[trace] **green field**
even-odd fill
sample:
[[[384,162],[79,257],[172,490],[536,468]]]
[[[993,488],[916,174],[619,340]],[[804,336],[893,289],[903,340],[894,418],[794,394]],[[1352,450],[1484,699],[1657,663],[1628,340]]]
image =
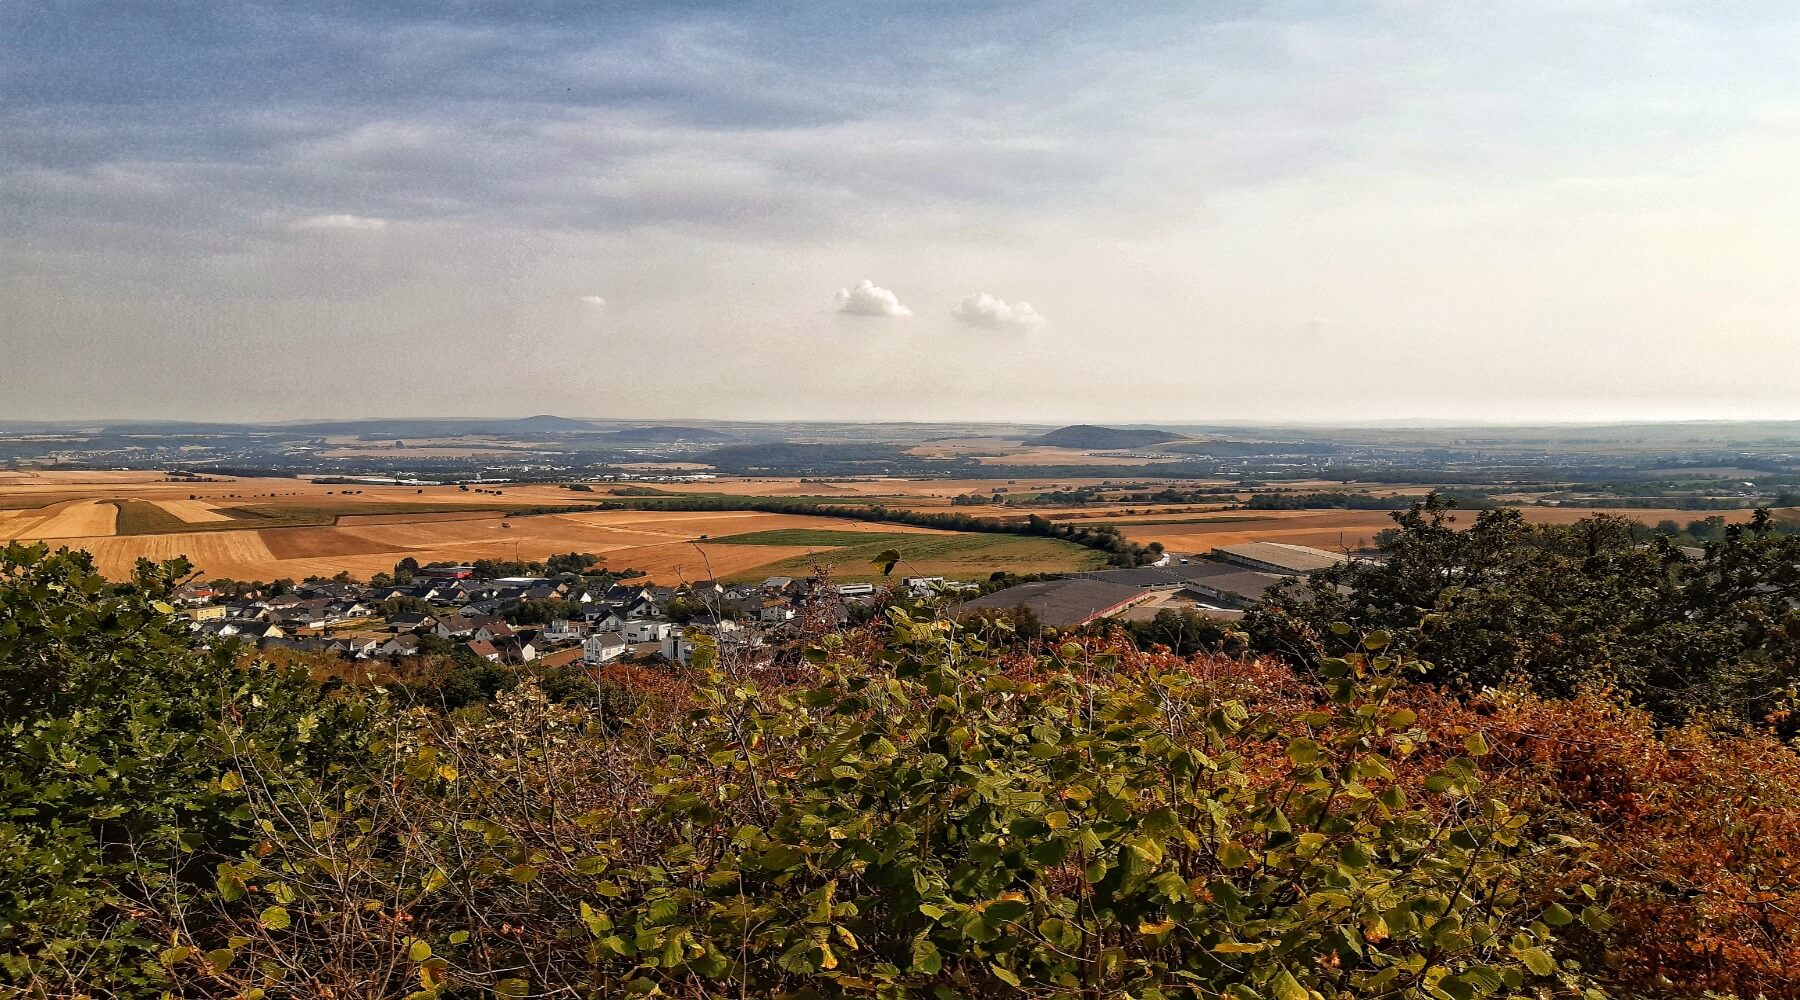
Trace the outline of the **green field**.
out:
[[[340,515],[367,515],[452,513],[470,511],[501,513],[532,509],[538,505],[521,504],[401,503],[322,503],[307,505],[248,504],[218,507],[216,511],[232,520],[212,522],[185,522],[152,502],[138,499],[108,500],[119,509],[116,534],[126,535],[244,530],[273,528],[335,525]]]
[[[877,533],[822,529],[776,529],[710,539],[710,543],[748,545],[838,547],[870,545],[881,547],[893,546],[921,537],[916,533]]]
[[[919,499],[896,494],[814,495],[763,495],[716,492],[671,492],[642,487],[629,487],[612,490],[603,495],[603,502],[625,505],[629,509],[663,509],[670,506],[680,510],[683,503],[702,502],[712,504],[723,502],[744,505],[740,509],[762,509],[770,505],[778,505],[870,507],[893,501],[904,503]]]
[[[123,499],[108,501],[118,510],[115,533],[119,535],[128,535],[182,532],[192,530],[195,526],[175,516],[156,504],[141,499]]]
[[[758,579],[774,575],[809,576],[815,562],[830,566],[832,578],[840,582],[881,581],[883,577],[873,559],[890,548],[902,556],[892,576],[925,575],[970,580],[985,579],[994,572],[1025,573],[1075,572],[1105,567],[1105,554],[1064,540],[1005,534],[971,533],[941,534],[888,534],[796,529],[762,532],[711,540],[715,543],[779,545],[820,545],[820,551],[808,556],[794,557],[767,564],[738,575],[735,579]]]
[[[1128,526],[1145,526],[1245,522],[1267,520],[1262,516],[1226,516],[1183,518],[1099,519],[1092,519],[1092,523],[1099,525]],[[1083,520],[1075,520],[1067,523],[1085,524],[1089,522]]]

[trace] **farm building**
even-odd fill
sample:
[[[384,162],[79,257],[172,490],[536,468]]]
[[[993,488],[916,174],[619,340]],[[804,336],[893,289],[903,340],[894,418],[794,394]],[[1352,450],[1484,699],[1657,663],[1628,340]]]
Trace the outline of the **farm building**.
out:
[[[1247,542],[1240,544],[1215,547],[1210,554],[1212,559],[1235,564],[1251,570],[1277,574],[1300,575],[1332,567],[1347,561],[1347,556],[1303,545],[1269,542]]]
[[[1135,587],[1148,592],[1186,591],[1204,605],[1223,610],[1242,610],[1260,601],[1270,588],[1292,577],[1292,573],[1275,573],[1246,568],[1242,565],[1208,560],[1192,564],[1098,571],[1078,574],[1079,578]]]
[[[1070,578],[1026,583],[964,602],[954,609],[957,614],[983,610],[1004,611],[1022,607],[1033,614],[1043,625],[1058,629],[1071,629],[1095,620],[1115,615],[1146,598],[1148,592],[1143,588],[1098,580]]]

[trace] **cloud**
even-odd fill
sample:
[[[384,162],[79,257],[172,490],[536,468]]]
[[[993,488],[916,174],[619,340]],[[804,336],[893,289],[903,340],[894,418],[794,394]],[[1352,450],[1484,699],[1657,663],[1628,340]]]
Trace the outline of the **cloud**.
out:
[[[912,311],[901,303],[893,291],[876,286],[870,279],[863,279],[854,288],[840,289],[836,297],[838,312],[853,315],[903,318],[912,316]]]
[[[1042,326],[1046,320],[1026,301],[1010,303],[984,292],[965,298],[951,314],[954,318],[963,323],[992,330],[1015,331],[1029,331]]]
[[[603,307],[607,304],[607,300],[603,297],[598,295],[587,295],[580,298],[584,304],[595,307]]]
[[[299,220],[292,224],[292,228],[302,230],[347,230],[376,231],[384,229],[387,225],[387,220],[381,218],[361,216],[350,214],[327,214],[314,216]]]

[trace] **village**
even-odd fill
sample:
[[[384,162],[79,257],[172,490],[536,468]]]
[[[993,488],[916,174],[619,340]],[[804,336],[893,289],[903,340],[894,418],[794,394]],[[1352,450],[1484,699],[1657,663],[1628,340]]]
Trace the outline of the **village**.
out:
[[[1009,616],[1065,633],[1105,619],[1142,622],[1166,611],[1191,611],[1222,620],[1234,620],[1279,584],[1349,558],[1323,549],[1283,543],[1254,542],[1216,547],[1204,555],[1166,554],[1156,565],[1068,574],[1017,582],[998,575],[986,582],[906,575],[887,588],[866,582],[833,583],[825,577],[772,576],[759,582],[701,581],[672,586],[570,572],[531,576],[484,576],[477,565],[427,565],[364,583],[340,576],[266,584],[189,582],[176,591],[184,613],[209,645],[226,641],[258,648],[328,654],[351,660],[396,660],[429,654],[458,655],[513,667],[595,666],[619,660],[688,665],[702,634],[719,646],[747,652],[778,644],[794,635],[803,620],[831,627],[867,617],[873,607],[896,596],[946,606],[953,615]]]

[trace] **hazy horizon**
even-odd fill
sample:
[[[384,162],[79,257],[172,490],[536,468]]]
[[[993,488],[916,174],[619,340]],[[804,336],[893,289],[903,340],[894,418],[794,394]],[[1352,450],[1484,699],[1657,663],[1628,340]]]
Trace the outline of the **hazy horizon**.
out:
[[[396,1],[213,5],[80,2],[0,5],[0,420],[298,420],[329,413],[509,415],[622,411],[634,419],[1089,423],[1517,424],[1799,419],[1800,265],[1800,9],[1768,2],[1715,9],[1628,0],[1471,6],[1388,0],[1336,3],[895,5],[532,2],[494,7]]]
[[[1576,428],[1735,426],[1770,424],[1800,424],[1800,418],[1739,419],[1731,418],[1705,418],[1654,420],[1611,419],[1514,421],[1494,420],[1451,420],[1435,418],[1384,418],[1376,420],[1271,420],[1173,418],[1160,420],[1123,418],[1104,421],[958,419],[954,418],[865,420],[846,418],[747,418],[683,415],[660,417],[515,412],[483,415],[430,413],[359,415],[319,415],[282,419],[206,420],[161,416],[94,416],[58,419],[0,418],[0,426],[40,424],[52,426],[143,425],[223,425],[280,427],[293,425],[422,422],[469,423],[523,421],[545,417],[606,425],[615,424],[670,426],[695,425],[801,425],[873,427],[893,425],[908,426],[1053,428],[1089,425],[1123,429],[1142,428],[1189,430],[1212,428],[1334,430],[1449,430],[1472,429],[1517,430]]]

